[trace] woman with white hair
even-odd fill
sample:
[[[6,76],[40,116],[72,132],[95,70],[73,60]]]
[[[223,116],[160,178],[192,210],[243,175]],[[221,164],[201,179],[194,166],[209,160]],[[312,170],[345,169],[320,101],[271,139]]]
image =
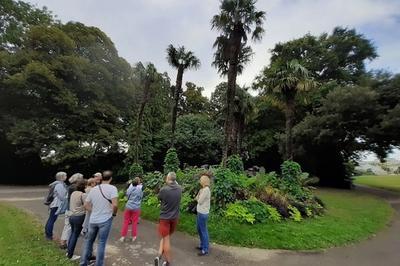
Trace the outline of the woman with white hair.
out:
[[[65,181],[68,175],[64,172],[58,172],[55,176],[56,181],[50,184],[49,186],[51,191],[53,192],[51,196],[52,197],[51,202],[49,206],[49,217],[46,224],[45,229],[45,231],[46,239],[51,240],[53,240],[53,233],[54,223],[56,222],[58,215],[57,211],[60,208],[64,201],[67,194],[67,190],[66,188]]]
[[[68,241],[71,235],[70,216],[70,212],[69,208],[70,202],[70,198],[73,192],[76,191],[76,183],[83,180],[83,175],[79,173],[75,173],[75,174],[71,176],[68,180],[70,184],[67,189],[68,192],[66,196],[66,209],[64,210],[60,210],[60,214],[61,214],[65,213],[65,217],[64,226],[61,237],[60,242],[60,246],[62,249],[66,249]]]
[[[197,255],[202,256],[207,255],[209,251],[209,236],[208,231],[207,224],[210,208],[210,204],[211,194],[209,186],[210,186],[210,180],[208,176],[202,175],[200,179],[201,189],[196,197],[197,205],[197,229],[200,240],[200,246],[196,248],[201,251]]]

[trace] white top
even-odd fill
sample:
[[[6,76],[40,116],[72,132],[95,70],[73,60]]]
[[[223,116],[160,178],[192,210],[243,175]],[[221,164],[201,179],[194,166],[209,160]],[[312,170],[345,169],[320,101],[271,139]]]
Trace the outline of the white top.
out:
[[[198,201],[197,208],[196,208],[198,213],[205,214],[209,214],[210,208],[210,204],[211,194],[210,190],[208,186],[207,186],[203,188],[199,191],[199,192],[197,200]]]
[[[92,204],[92,207],[89,224],[96,223],[101,223],[105,222],[111,218],[113,213],[113,208],[111,203],[107,199],[111,200],[114,198],[118,198],[118,192],[116,187],[112,185],[108,184],[100,184],[90,190],[87,197],[85,201]],[[103,193],[104,197],[100,191],[100,186]]]

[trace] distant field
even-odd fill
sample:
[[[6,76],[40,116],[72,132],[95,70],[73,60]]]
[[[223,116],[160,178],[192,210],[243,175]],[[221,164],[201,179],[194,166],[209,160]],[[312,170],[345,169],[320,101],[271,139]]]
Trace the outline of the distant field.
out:
[[[356,177],[355,182],[356,184],[365,185],[378,188],[386,189],[394,191],[400,192],[400,175],[386,175],[384,176],[362,176]]]

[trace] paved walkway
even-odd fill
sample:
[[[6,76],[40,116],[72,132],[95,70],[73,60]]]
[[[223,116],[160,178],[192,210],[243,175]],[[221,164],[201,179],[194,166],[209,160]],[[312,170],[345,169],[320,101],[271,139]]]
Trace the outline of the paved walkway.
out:
[[[396,266],[400,265],[400,257],[398,253],[400,249],[400,198],[398,194],[376,189],[364,188],[357,188],[384,198],[390,202],[396,212],[390,226],[370,239],[357,244],[339,248],[333,248],[316,252],[300,252],[272,250],[253,249],[213,245],[210,255],[206,257],[198,257],[194,248],[199,240],[182,233],[177,233],[172,237],[173,253],[175,260],[174,265],[180,266],[213,265],[252,265],[284,266],[288,265],[305,266],[359,266]],[[152,265],[153,259],[157,252],[158,246],[158,238],[155,224],[142,220],[138,229],[139,234],[136,243],[121,243],[117,241],[122,223],[122,218],[119,214],[114,221],[112,230],[106,250],[106,265]],[[42,203],[44,195],[48,192],[45,187],[18,187],[0,186],[0,201],[7,201],[34,214],[44,223],[47,218],[47,209]],[[63,217],[59,217],[55,228],[56,236],[60,234],[64,221]],[[76,252],[80,254],[80,240]]]

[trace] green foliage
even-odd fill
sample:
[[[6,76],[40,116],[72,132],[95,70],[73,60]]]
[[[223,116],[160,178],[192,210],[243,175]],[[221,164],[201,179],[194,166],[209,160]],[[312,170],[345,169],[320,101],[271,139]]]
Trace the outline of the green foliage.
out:
[[[301,170],[301,166],[296,162],[292,161],[284,161],[281,167],[282,178],[285,179],[289,180],[291,182],[297,182],[297,181],[299,177],[302,172]]]
[[[244,201],[243,200],[240,204],[247,208],[248,211],[254,216],[256,224],[257,223],[261,223],[266,222],[269,218],[269,212],[267,208],[269,206],[261,202],[254,198]]]
[[[175,148],[169,148],[167,152],[164,161],[164,173],[166,174],[169,172],[176,172],[178,171],[180,162],[179,161],[178,155]]]
[[[290,219],[294,220],[296,222],[301,222],[302,220],[302,216],[300,212],[296,207],[289,205],[288,210],[289,208]]]
[[[150,189],[154,191],[154,192],[158,192],[161,188],[165,182],[164,180],[164,176],[161,172],[155,171],[156,172],[152,172],[146,173],[143,177],[144,188],[145,187],[147,188],[145,189]]]
[[[214,173],[215,177],[214,183],[212,189],[212,195],[213,203],[217,209],[224,208],[228,203],[232,203],[238,200],[245,200],[248,196],[248,191],[246,191],[245,186],[247,180],[246,176],[242,174],[238,175],[226,168],[221,167],[216,169]]]
[[[244,167],[242,159],[239,155],[232,155],[228,157],[226,163],[226,167],[232,171],[233,173],[238,174],[242,173],[244,171]]]
[[[133,163],[129,169],[129,177],[132,178],[138,177],[142,177],[144,173],[143,168],[140,164],[136,163]]]
[[[266,206],[266,207],[268,214],[268,219],[273,222],[280,222],[282,220],[282,216],[281,215],[277,210],[276,208],[269,205]]]
[[[182,195],[180,206],[180,210],[183,212],[188,210],[188,208],[189,204],[193,201],[193,197],[188,192],[184,192]]]
[[[225,216],[226,218],[235,220],[239,222],[240,223],[248,223],[253,224],[256,220],[253,214],[249,212],[249,210],[239,202],[235,202],[235,203],[229,203],[225,212]]]
[[[153,195],[149,195],[144,202],[144,203],[146,206],[155,207],[160,207],[160,203],[157,197],[158,196]]]
[[[288,198],[283,192],[278,189],[268,186],[262,191],[258,193],[257,198],[264,203],[272,206],[276,208],[281,215],[286,218],[289,217],[289,213],[288,208],[290,204]]]

